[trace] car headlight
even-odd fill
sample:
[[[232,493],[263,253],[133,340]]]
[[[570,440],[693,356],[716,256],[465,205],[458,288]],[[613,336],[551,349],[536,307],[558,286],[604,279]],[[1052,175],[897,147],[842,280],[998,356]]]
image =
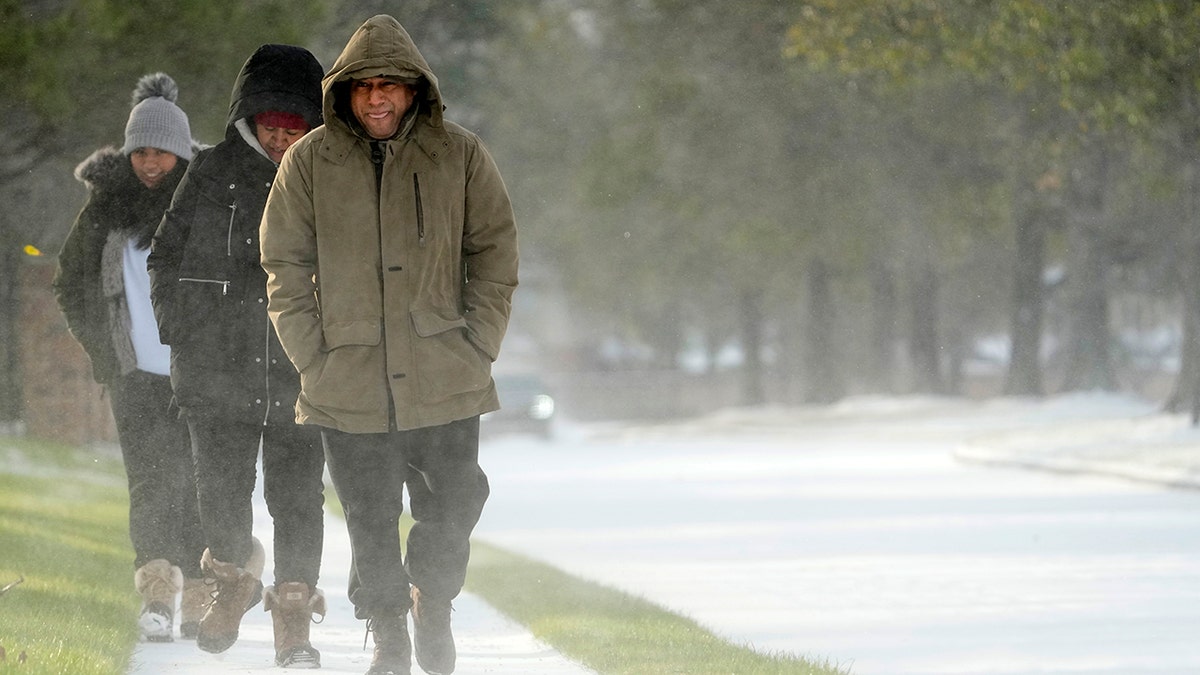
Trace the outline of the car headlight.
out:
[[[539,420],[545,420],[550,418],[554,415],[555,405],[554,401],[551,396],[544,394],[540,394],[535,396],[529,408],[529,414],[532,419]]]

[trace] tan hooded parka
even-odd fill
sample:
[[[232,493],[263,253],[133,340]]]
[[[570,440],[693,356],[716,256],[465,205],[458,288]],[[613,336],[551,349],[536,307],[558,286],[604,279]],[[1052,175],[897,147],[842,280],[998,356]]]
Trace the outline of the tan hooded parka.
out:
[[[301,392],[296,406],[297,422],[321,425],[351,433],[377,433],[443,424],[499,408],[490,372],[508,325],[518,268],[517,234],[510,201],[497,167],[477,136],[442,117],[443,106],[436,78],[404,29],[389,15],[370,19],[357,30],[322,82],[325,123],[292,146],[282,161],[260,225],[262,264],[268,275],[269,313],[285,351],[301,375]],[[348,105],[348,81],[376,76],[419,77],[415,122],[383,144],[382,178],[378,192],[369,136],[358,125]],[[389,392],[394,408],[394,425],[389,425]]]

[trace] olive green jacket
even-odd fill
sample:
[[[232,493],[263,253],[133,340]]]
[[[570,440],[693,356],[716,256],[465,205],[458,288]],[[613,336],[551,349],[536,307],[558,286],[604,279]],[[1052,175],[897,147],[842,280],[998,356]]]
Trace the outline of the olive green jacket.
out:
[[[375,433],[439,425],[499,408],[490,372],[508,325],[518,268],[517,234],[509,197],[495,163],[476,135],[442,118],[443,107],[436,79],[405,30],[392,17],[376,16],[357,31],[322,82],[325,123],[294,144],[282,160],[260,224],[262,264],[268,275],[268,311],[285,351],[301,375],[301,391],[296,407],[298,423],[320,425],[352,433]],[[369,139],[350,114],[346,99],[349,80],[375,76],[420,77],[414,122],[395,138],[382,142],[381,176],[377,178]]]

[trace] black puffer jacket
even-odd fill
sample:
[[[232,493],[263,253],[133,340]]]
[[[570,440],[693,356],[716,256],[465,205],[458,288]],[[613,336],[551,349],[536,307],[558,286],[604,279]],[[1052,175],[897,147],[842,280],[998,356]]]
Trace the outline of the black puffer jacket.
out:
[[[259,222],[276,170],[275,164],[244,138],[235,124],[265,110],[292,112],[319,123],[319,65],[308,51],[283,45],[265,45],[248,59],[235,85],[225,141],[195,156],[155,237],[149,260],[153,303],[161,340],[172,349],[171,377],[177,403],[184,411],[233,416],[244,421],[292,421],[299,388],[299,377],[280,346],[266,312],[266,275],[260,265]]]
[[[104,247],[111,234],[125,241],[135,238],[148,244],[189,164],[182,158],[156,188],[146,188],[134,174],[129,158],[114,147],[106,147],[96,151],[76,167],[74,176],[88,187],[89,194],[60,252],[53,286],[57,301],[71,332],[85,350],[92,364],[94,380],[105,385],[131,368],[133,364],[122,364],[117,355],[116,342],[129,340],[126,328],[115,324],[111,317],[124,315],[118,305],[125,302],[123,295],[106,295],[102,288],[104,276],[120,278],[120,269],[104,270],[102,264]]]

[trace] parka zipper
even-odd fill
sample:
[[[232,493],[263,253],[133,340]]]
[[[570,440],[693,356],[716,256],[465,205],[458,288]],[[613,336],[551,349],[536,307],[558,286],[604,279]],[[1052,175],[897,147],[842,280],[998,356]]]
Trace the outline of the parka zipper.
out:
[[[425,235],[424,218],[422,202],[422,198],[419,180],[419,174],[413,173],[413,180],[417,225],[417,230],[419,241],[419,247],[425,247]]]
[[[271,413],[271,404],[272,406],[270,367],[271,362],[270,357],[271,331],[269,320],[268,320],[263,354],[264,378],[264,407],[263,426],[266,427]]]
[[[219,284],[222,288],[222,296],[227,295],[227,289],[231,282],[227,280],[204,279],[183,277],[179,278],[179,282],[189,282],[213,284]]]
[[[235,201],[229,205],[231,212],[227,233],[227,257],[232,256],[232,236],[237,208],[237,203]]]

